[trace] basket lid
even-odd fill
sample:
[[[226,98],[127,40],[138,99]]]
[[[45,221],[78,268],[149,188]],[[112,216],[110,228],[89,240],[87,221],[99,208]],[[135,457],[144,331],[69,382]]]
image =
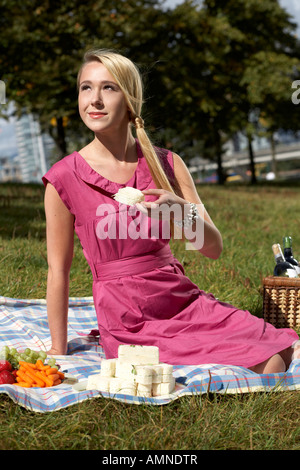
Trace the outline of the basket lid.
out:
[[[269,286],[274,286],[293,287],[300,287],[300,278],[292,278],[277,276],[268,276],[263,279],[263,284]]]

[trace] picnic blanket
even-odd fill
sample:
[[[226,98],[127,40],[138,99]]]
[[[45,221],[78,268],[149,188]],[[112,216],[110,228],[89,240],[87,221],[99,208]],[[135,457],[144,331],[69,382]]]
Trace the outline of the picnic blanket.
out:
[[[202,364],[195,366],[184,366],[174,365],[173,374],[176,380],[176,387],[174,392],[167,396],[163,396],[147,398],[120,394],[111,395],[95,390],[75,390],[73,381],[67,380],[56,387],[44,388],[24,388],[13,385],[0,385],[0,393],[5,393],[16,403],[29,410],[42,413],[55,411],[81,402],[90,399],[94,399],[100,396],[131,404],[165,405],[183,396],[210,393],[228,394],[239,393],[285,391],[300,390],[300,360],[294,360],[286,373],[259,375],[245,368],[218,364]],[[79,384],[84,382],[90,374],[99,373],[101,368],[101,360],[105,357],[97,335],[97,321],[92,297],[69,298],[68,337],[68,351],[66,356],[54,356],[62,371],[76,378]],[[47,319],[45,299],[15,299],[0,296],[0,351],[4,345],[14,347],[19,350],[27,348],[38,350],[48,350],[51,345]]]

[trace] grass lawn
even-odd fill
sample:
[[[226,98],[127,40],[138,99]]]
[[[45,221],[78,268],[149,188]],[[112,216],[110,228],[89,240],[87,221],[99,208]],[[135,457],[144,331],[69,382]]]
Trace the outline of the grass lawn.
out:
[[[300,392],[276,392],[241,395],[210,395],[185,397],[165,406],[139,406],[123,404],[113,400],[98,398],[55,412],[43,414],[33,413],[15,404],[4,394],[0,394],[0,450],[22,450],[26,449],[45,450],[229,450],[300,450],[300,427],[299,422]],[[273,183],[253,187],[236,185],[221,187],[211,185],[199,187],[199,193],[213,220],[222,232],[225,247],[221,256],[217,261],[206,259],[196,252],[185,250],[184,244],[176,240],[171,243],[174,254],[184,266],[187,275],[204,290],[212,293],[222,300],[261,316],[262,312],[262,300],[261,289],[263,277],[272,273],[274,264],[271,244],[281,242],[284,235],[292,235],[295,258],[300,257],[300,184],[277,184]],[[1,184],[0,189],[0,295],[21,298],[44,298],[46,290],[47,262],[43,200],[43,187],[34,185]],[[70,296],[92,296],[92,284],[90,271],[83,257],[79,243],[75,240],[75,255],[71,272]]]

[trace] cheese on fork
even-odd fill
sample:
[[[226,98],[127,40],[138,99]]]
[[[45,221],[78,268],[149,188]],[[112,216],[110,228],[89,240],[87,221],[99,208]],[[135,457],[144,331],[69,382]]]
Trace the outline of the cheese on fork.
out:
[[[119,345],[118,352],[118,358],[120,362],[133,364],[136,365],[159,365],[159,351],[158,347],[154,346],[130,345]]]
[[[128,205],[133,205],[144,200],[144,194],[139,190],[135,188],[131,187],[123,187],[125,188],[120,188],[117,193],[113,196],[115,200],[121,203]]]

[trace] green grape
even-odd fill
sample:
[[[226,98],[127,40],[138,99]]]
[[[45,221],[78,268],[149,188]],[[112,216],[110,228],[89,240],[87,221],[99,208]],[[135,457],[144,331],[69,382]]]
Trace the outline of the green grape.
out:
[[[37,351],[33,351],[33,349],[30,354],[30,357],[34,360],[36,361],[39,356],[39,353]]]
[[[15,348],[11,348],[10,351],[10,355],[13,356],[17,353],[17,350]]]
[[[30,348],[26,348],[24,351],[24,355],[25,354],[28,356],[30,356],[31,351]]]
[[[10,356],[9,352],[6,350],[2,350],[1,353],[1,357],[5,360],[9,360]]]
[[[39,351],[39,357],[42,361],[43,363],[44,361],[47,357],[47,353],[44,351]]]
[[[56,361],[56,359],[54,358],[49,358],[48,363],[48,365],[52,366],[51,367],[55,365]]]

